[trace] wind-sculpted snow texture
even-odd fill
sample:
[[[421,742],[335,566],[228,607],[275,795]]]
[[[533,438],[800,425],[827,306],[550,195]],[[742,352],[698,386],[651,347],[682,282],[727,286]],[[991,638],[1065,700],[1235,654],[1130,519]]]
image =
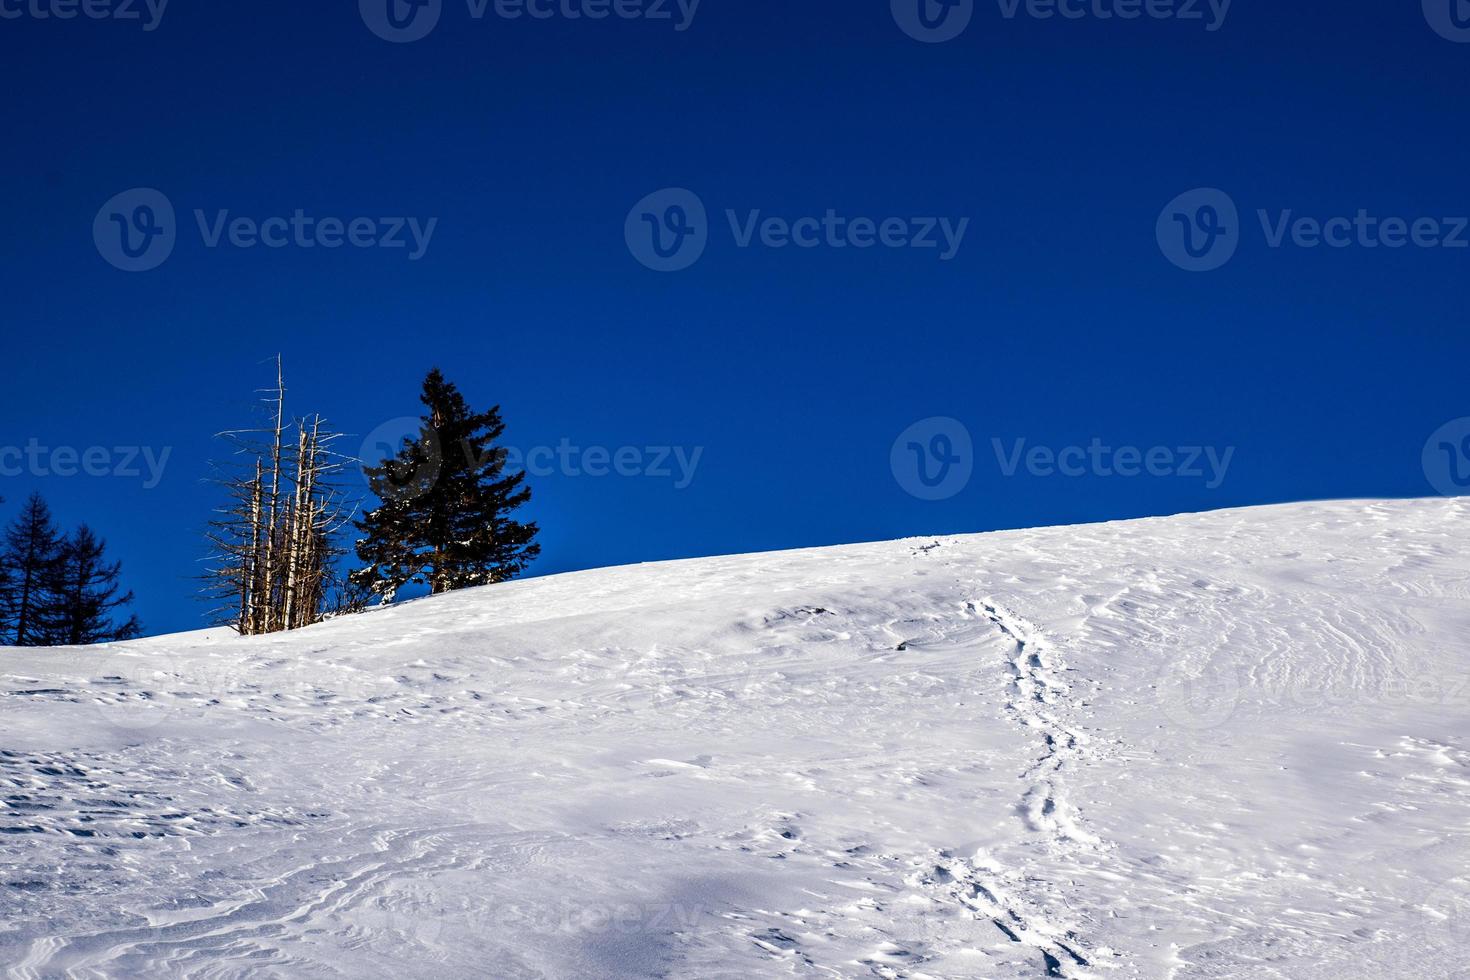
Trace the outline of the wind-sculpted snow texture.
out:
[[[286,635],[243,639],[218,630],[83,650],[0,652],[0,959],[9,977],[1267,977],[1470,977],[1470,500],[1305,504],[1104,525],[933,539],[622,568],[525,581],[406,604]]]

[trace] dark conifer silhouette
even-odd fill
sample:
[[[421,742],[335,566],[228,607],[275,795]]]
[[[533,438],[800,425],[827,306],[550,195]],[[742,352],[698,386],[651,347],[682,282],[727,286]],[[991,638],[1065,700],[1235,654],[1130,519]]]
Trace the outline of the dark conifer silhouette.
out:
[[[0,549],[0,645],[10,645],[13,630],[12,611],[15,601],[15,576],[6,551]],[[0,504],[4,504],[4,498],[0,496]]]
[[[51,589],[63,551],[63,540],[56,528],[48,506],[38,494],[32,494],[24,508],[5,532],[0,563],[8,568],[9,587],[5,618],[7,629],[5,637],[7,644],[18,646],[40,646],[48,643],[48,623],[53,607]]]
[[[365,466],[371,489],[382,503],[355,523],[366,536],[357,543],[357,556],[366,565],[352,573],[352,581],[388,602],[407,583],[427,585],[432,594],[503,581],[520,574],[539,553],[536,524],[518,522],[509,515],[531,498],[522,473],[505,473],[506,450],[496,443],[506,430],[498,406],[481,413],[473,412],[455,386],[436,368],[425,378],[421,398],[426,410],[416,437],[405,439],[396,455],[377,466]]]
[[[141,627],[137,617],[131,614],[119,622],[113,614],[133,602],[133,592],[120,593],[120,562],[107,562],[105,556],[106,544],[84,523],[62,545],[59,557],[52,568],[47,590],[47,605],[42,615],[43,645],[86,645],[132,639],[141,634]]]

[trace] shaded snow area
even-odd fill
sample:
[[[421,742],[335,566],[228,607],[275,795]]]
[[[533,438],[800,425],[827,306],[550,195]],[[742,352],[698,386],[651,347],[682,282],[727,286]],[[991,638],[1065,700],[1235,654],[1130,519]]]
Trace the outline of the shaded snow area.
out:
[[[1104,525],[933,539],[622,568],[530,580],[406,604],[281,636],[244,639],[216,630],[83,650],[2,652],[0,662],[0,960],[12,977],[979,977],[1470,978],[1470,499],[1297,505]]]

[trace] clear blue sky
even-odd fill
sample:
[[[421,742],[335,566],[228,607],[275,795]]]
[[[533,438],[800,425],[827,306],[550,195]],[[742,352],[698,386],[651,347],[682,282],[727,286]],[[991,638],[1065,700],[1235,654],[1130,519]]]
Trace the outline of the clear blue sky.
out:
[[[216,431],[241,424],[277,350],[286,357],[291,409],[319,411],[357,435],[417,410],[417,383],[436,364],[478,405],[501,403],[515,446],[703,447],[695,478],[533,476],[544,551],[535,573],[658,559],[1115,518],[1312,498],[1429,495],[1420,451],[1441,424],[1470,415],[1467,249],[1270,246],[1255,213],[1447,219],[1470,212],[1465,115],[1470,49],[1431,30],[1419,3],[1236,0],[1218,31],[1197,20],[1006,17],[998,0],[976,2],[968,29],[947,43],[919,43],[900,30],[888,2],[704,0],[686,31],[669,21],[473,18],[464,0],[445,0],[437,28],[416,43],[389,43],[368,30],[356,3],[169,4],[155,30],[115,19],[37,19],[29,0],[0,0],[0,53],[5,229],[0,245],[8,371],[0,395],[0,446],[169,448],[164,478],[40,474],[31,464],[0,478],[6,520],[27,492],[40,489],[65,523],[87,520],[112,542],[150,633],[200,625],[192,584],[215,491],[205,483]],[[950,261],[925,248],[739,247],[724,212],[782,217],[969,218],[962,245]],[[427,250],[206,247],[193,211],[210,217],[438,218]],[[1185,477],[1006,474],[991,439],[1006,445],[1235,448],[1223,483]],[[160,189],[178,212],[175,251],[152,272],[119,272],[100,255],[92,230],[104,201],[137,186]],[[684,271],[652,272],[631,255],[624,226],[636,201],[669,186],[690,189],[708,210],[708,249]],[[1237,253],[1214,272],[1184,272],[1161,251],[1155,224],[1172,198],[1198,187],[1222,188],[1239,209]],[[974,442],[968,483],[942,501],[906,492],[889,459],[900,431],[935,415],[957,419]]]

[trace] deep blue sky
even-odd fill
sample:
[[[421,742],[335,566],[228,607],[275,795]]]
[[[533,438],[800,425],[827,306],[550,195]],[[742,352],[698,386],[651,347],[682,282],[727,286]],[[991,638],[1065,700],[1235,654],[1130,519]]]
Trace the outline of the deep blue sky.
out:
[[[686,32],[666,22],[471,19],[464,0],[447,0],[438,29],[418,43],[388,44],[366,29],[355,2],[171,3],[155,31],[115,20],[0,19],[5,232],[0,245],[8,371],[0,393],[0,445],[172,447],[162,483],[146,490],[140,477],[0,476],[3,519],[38,488],[66,523],[90,520],[122,559],[150,633],[200,625],[192,584],[215,491],[201,481],[224,450],[211,433],[242,423],[277,350],[286,357],[291,409],[320,411],[353,434],[414,411],[422,373],[439,364],[475,404],[501,403],[514,445],[703,446],[694,483],[680,491],[670,479],[555,475],[533,480],[545,551],[536,573],[667,558],[1116,518],[1311,498],[1428,495],[1420,450],[1438,426],[1470,414],[1467,249],[1268,248],[1254,211],[1443,218],[1470,213],[1464,95],[1470,82],[1470,48],[1432,32],[1418,3],[1236,0],[1217,32],[1197,21],[1004,18],[995,0],[979,0],[967,32],[947,43],[921,44],[899,30],[887,0],[704,0]],[[724,209],[781,216],[969,217],[964,245],[952,262],[921,249],[736,248]],[[250,216],[439,218],[426,256],[411,263],[400,249],[205,248],[193,209]],[[1235,446],[1228,478],[1216,489],[1195,478],[1003,475],[990,444]],[[660,274],[638,264],[624,240],[624,220],[637,200],[667,186],[692,189],[710,210],[710,247],[692,269]],[[1241,209],[1239,252],[1218,272],[1186,273],[1161,254],[1154,223],[1172,197],[1199,186],[1223,188]],[[178,246],[159,269],[122,273],[98,255],[92,222],[109,197],[137,186],[161,189],[178,211]],[[906,494],[889,465],[899,432],[932,415],[960,419],[975,441],[972,480],[943,502]]]

